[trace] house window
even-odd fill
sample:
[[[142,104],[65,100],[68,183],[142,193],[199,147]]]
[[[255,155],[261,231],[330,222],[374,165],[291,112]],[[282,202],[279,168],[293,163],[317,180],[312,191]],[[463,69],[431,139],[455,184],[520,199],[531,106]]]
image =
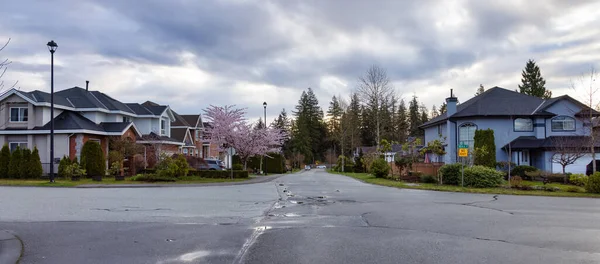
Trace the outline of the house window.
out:
[[[11,107],[10,110],[10,122],[27,122],[28,120],[28,108],[26,107]]]
[[[11,142],[10,141],[9,146],[11,153],[18,147],[21,149],[27,148],[27,142]]]
[[[441,125],[438,125],[437,127],[437,131],[438,135],[442,135],[442,129]]]
[[[477,131],[477,127],[475,124],[471,123],[466,123],[459,126],[459,144],[465,144],[469,146],[469,149],[473,149],[474,141],[474,136],[476,129]]]
[[[195,136],[196,140],[201,140],[201,134],[199,129],[197,130],[195,130]]]
[[[122,122],[131,122],[131,119],[129,117],[123,116],[122,118]]]
[[[533,130],[533,120],[529,118],[516,118],[514,121],[514,131],[517,132],[532,132]]]
[[[101,145],[101,140],[99,139],[91,138],[87,140],[90,141],[95,142]]]
[[[571,117],[565,116],[560,116],[553,118],[551,121],[551,127],[552,131],[575,131],[575,119]]]
[[[166,121],[161,119],[160,127],[161,129],[161,135],[166,135]]]
[[[187,148],[183,148],[183,153],[184,155],[188,155],[188,149]]]

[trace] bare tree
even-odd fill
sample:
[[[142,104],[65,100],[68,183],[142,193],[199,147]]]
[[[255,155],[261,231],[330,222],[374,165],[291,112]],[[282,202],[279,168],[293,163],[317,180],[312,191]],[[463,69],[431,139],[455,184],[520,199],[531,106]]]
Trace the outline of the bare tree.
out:
[[[359,81],[357,90],[364,104],[368,105],[373,110],[376,121],[376,143],[379,147],[381,124],[381,109],[384,103],[390,100],[393,93],[393,88],[390,83],[386,70],[375,65],[373,65],[366,71],[365,75],[359,77],[358,81]]]
[[[577,90],[575,91],[582,90],[585,95],[584,103],[587,108],[580,110],[578,118],[582,120],[584,124],[583,128],[586,135],[589,135],[590,139],[587,146],[592,158],[592,174],[597,171],[596,164],[596,154],[595,147],[599,138],[598,131],[593,128],[599,125],[600,120],[598,117],[598,112],[594,109],[600,109],[600,101],[596,95],[599,92],[600,88],[595,86],[598,73],[593,66],[590,69],[589,75],[582,74],[579,78],[577,82],[572,82],[572,89]]]
[[[558,136],[550,138],[553,146],[554,146],[554,153],[551,158],[551,162],[560,164],[562,167],[562,172],[564,176],[564,183],[567,184],[566,166],[573,164],[580,158],[586,155],[586,146],[587,142],[580,142],[582,139],[586,141],[586,137],[568,136]]]
[[[2,78],[6,72],[8,68],[8,65],[12,63],[7,57],[6,59],[2,60],[0,60],[0,92],[4,90],[5,87],[4,80],[2,80]],[[11,40],[11,38],[10,38],[1,46],[0,47],[0,52],[4,50],[7,47]],[[14,88],[17,85],[18,81],[15,82],[15,83],[11,85],[8,89]]]

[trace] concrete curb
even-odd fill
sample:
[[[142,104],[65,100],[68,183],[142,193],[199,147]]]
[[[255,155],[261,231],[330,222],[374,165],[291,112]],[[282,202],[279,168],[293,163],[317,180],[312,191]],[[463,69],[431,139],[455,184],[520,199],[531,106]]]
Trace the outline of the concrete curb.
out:
[[[104,184],[106,185],[99,184],[95,184],[81,185],[73,187],[66,187],[69,188],[156,188],[177,187],[175,188],[184,187],[197,187],[220,186],[224,186],[241,185],[261,183],[269,182],[287,174],[276,174],[278,175],[266,176],[258,176],[252,179],[246,181],[236,182],[225,182],[211,183],[189,184],[179,184],[175,183],[169,184]]]
[[[0,263],[7,264],[18,263],[22,253],[23,247],[22,241],[16,236],[8,231],[4,230],[0,230]]]

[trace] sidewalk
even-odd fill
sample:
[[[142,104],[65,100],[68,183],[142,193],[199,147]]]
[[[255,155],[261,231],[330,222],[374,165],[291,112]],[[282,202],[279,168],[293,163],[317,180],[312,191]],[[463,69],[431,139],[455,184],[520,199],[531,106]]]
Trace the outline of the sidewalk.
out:
[[[8,264],[17,263],[21,255],[22,251],[22,242],[13,234],[9,232],[4,230],[0,230],[0,263],[4,264]]]
[[[150,183],[142,184],[88,184],[79,185],[72,188],[149,188],[172,187],[194,187],[217,186],[225,186],[236,185],[251,184],[268,182],[278,178],[286,174],[273,174],[275,175],[263,176],[258,176],[250,177],[250,179],[245,181],[235,182],[204,183],[190,184],[179,184],[175,183],[163,184],[154,184]]]

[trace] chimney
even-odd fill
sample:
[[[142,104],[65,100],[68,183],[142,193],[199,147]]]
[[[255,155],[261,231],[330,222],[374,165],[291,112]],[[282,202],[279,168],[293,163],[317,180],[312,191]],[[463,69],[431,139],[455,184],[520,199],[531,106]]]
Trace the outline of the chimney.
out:
[[[446,109],[447,117],[449,117],[456,113],[457,109],[457,99],[454,95],[453,93],[453,89],[451,89],[451,92],[450,97],[446,98]]]
[[[86,80],[86,91],[88,91],[89,84],[89,80]]]

